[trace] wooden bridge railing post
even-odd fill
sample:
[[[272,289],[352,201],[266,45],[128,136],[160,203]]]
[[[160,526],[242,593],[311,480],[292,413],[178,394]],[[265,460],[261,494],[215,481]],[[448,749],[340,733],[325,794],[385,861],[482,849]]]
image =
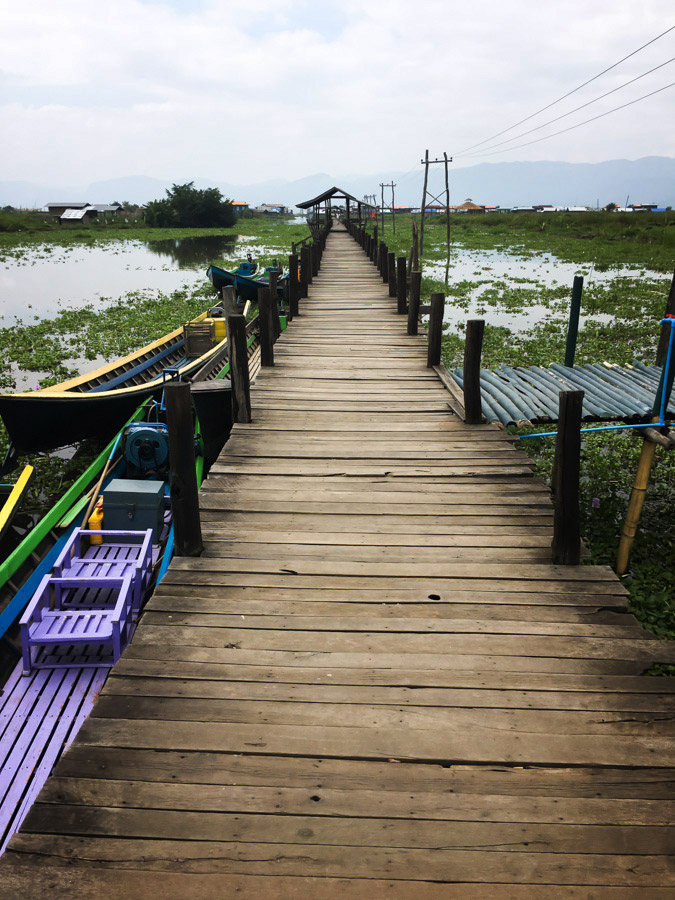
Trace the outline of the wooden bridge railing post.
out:
[[[309,249],[304,246],[301,248],[300,267],[300,295],[303,299],[308,297],[308,287],[310,282],[309,273],[309,269],[311,264],[309,258]]]
[[[246,316],[239,314],[226,316],[226,323],[230,369],[230,378],[232,385],[232,401],[233,421],[242,424],[251,423],[250,381],[247,351]]]
[[[373,231],[373,238],[371,250],[371,259],[376,266],[377,264],[378,240],[378,225],[375,223]]]
[[[482,347],[485,324],[485,320],[468,320],[466,326],[466,332],[463,374],[463,388],[465,415],[465,423],[475,425],[481,424],[483,420],[480,378]]]
[[[407,313],[407,274],[406,270],[407,266],[405,255],[397,258],[396,267],[396,285],[397,307],[397,313],[403,315]]]
[[[288,279],[289,291],[288,295],[289,301],[289,311],[291,319],[299,314],[299,302],[300,286],[298,278],[299,273],[298,258],[297,254],[294,253],[289,256],[289,274]]]
[[[203,550],[195,459],[194,425],[190,383],[177,381],[166,384],[164,391],[169,443],[170,471],[170,497],[174,531],[175,553],[179,556],[199,556]]]
[[[418,335],[418,329],[419,313],[421,290],[421,272],[413,270],[410,277],[410,287],[408,307],[407,335]]]
[[[269,288],[270,296],[273,302],[274,314],[272,318],[273,327],[274,343],[278,339],[281,333],[281,327],[279,318],[278,303],[278,271],[274,270],[269,272]]]
[[[430,311],[428,327],[428,344],[427,367],[432,367],[440,364],[441,360],[442,328],[445,300],[445,295],[442,293],[432,293],[430,300]]]
[[[313,243],[311,246],[312,277],[317,276],[319,271],[320,265],[320,260],[319,247],[317,243]]]
[[[258,292],[259,322],[260,332],[261,356],[261,364],[263,367],[274,366],[274,352],[273,348],[274,342],[274,308],[275,302],[272,298],[268,287],[259,287]]]
[[[387,245],[383,241],[382,247],[381,258],[380,262],[381,266],[381,273],[384,284],[388,283],[388,257],[389,253]]]
[[[559,406],[558,425],[552,481],[554,508],[554,532],[552,544],[553,563],[560,565],[578,565],[580,558],[580,520],[579,505],[580,451],[581,443],[580,432],[584,391],[568,391],[559,393]]]
[[[574,277],[570,308],[564,365],[567,367],[573,367],[574,363],[576,348],[580,315],[581,301],[584,280],[582,275]]]
[[[396,282],[396,258],[394,252],[387,252],[387,280],[389,288],[388,292],[390,297],[396,297],[397,293]]]

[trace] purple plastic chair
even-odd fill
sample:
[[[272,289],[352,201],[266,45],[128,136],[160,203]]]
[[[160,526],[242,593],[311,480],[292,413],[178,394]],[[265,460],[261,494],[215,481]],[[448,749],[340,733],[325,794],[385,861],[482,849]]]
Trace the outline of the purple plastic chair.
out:
[[[20,621],[24,673],[28,674],[34,668],[55,668],[75,666],[109,666],[118,660],[132,633],[132,574],[128,573],[122,577],[64,578],[45,575]],[[108,603],[94,608],[68,606],[72,595],[85,590],[98,594],[106,592]],[[84,656],[74,656],[75,650],[82,650]]]
[[[132,574],[133,614],[137,617],[152,573],[152,530],[142,531],[118,531],[108,530],[92,531],[80,528],[76,528],[54,563],[53,574],[57,577],[82,578],[86,580],[102,577],[122,577],[128,573]],[[70,602],[72,606],[80,605],[82,601],[81,594],[73,593]],[[95,544],[89,543],[92,536],[101,537],[101,543]]]

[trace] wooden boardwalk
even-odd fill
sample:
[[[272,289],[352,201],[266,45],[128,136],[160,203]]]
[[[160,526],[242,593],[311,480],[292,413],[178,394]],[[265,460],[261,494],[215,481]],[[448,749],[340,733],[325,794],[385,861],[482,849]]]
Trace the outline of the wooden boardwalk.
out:
[[[625,592],[609,568],[550,564],[551,503],[526,456],[495,426],[467,427],[448,410],[448,394],[426,360],[424,337],[411,338],[371,264],[345,231],[334,231],[302,313],[275,346],[276,367],[261,371],[252,393],[254,424],[237,427],[200,494],[206,550],[200,559],[175,559],[77,740],[59,764],[0,866],[2,897],[99,897],[106,889],[121,898],[399,898],[468,900],[526,898],[673,898],[674,892],[673,680],[638,677],[652,662],[673,661],[672,646],[651,638],[626,611]]]

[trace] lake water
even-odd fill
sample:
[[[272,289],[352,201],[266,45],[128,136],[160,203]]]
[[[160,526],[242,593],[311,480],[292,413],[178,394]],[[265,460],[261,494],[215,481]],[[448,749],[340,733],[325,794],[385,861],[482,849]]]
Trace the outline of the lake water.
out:
[[[131,291],[151,289],[167,292],[204,282],[206,269],[212,260],[231,258],[236,254],[237,236],[208,236],[146,242],[136,241],[117,241],[89,246],[78,245],[60,246],[45,244],[25,249],[19,258],[11,257],[0,262],[0,325],[12,325],[17,317],[28,323],[32,319],[54,318],[63,308],[77,308],[91,303],[104,305]]]

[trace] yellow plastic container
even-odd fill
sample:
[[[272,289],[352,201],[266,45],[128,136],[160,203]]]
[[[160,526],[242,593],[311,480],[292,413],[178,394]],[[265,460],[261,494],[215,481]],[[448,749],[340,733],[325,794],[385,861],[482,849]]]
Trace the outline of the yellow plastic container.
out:
[[[88,529],[93,532],[102,530],[103,516],[103,501],[101,498],[97,503],[88,521]],[[91,545],[100,545],[102,542],[102,538],[100,535],[92,534],[90,538]]]
[[[203,320],[203,324],[214,325],[214,335],[216,343],[219,343],[226,338],[226,322],[225,318],[212,318],[208,317]]]

